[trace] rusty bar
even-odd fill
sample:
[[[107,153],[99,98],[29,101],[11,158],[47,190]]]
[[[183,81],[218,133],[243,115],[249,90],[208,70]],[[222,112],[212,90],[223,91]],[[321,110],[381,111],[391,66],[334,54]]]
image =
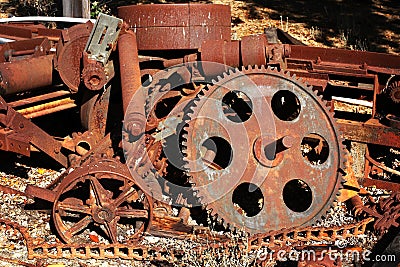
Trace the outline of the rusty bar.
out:
[[[372,119],[366,122],[362,122],[352,121],[342,119],[338,119],[337,122],[342,133],[344,138],[349,140],[358,142],[375,144],[393,147],[400,148],[400,130],[393,128],[388,127],[381,124],[376,120]]]
[[[38,36],[43,36],[53,40],[59,40],[60,37],[62,33],[62,30],[58,29],[38,28]]]
[[[28,39],[32,38],[32,30],[24,27],[13,26],[5,25],[0,25],[0,34],[5,35],[18,37]]]
[[[21,92],[27,91],[38,88],[52,85],[53,79],[53,57],[54,56],[50,55],[45,56],[30,58],[13,62],[8,62],[0,63],[0,74],[2,78],[0,85],[0,95],[6,95]]]
[[[135,33],[130,30],[126,31],[123,31],[119,37],[118,46],[120,65],[122,95],[123,109],[126,117],[130,118],[125,120],[133,123],[127,126],[130,127],[129,132],[136,136],[143,132],[144,126],[146,120],[144,107],[143,103],[145,103],[145,95],[141,92],[137,93],[141,85],[141,79],[138,55],[138,51]],[[127,110],[129,105],[129,111]]]
[[[54,202],[56,198],[56,192],[55,192],[51,190],[39,187],[32,185],[27,185],[25,192],[26,195],[35,197],[41,199],[51,202]]]
[[[365,156],[366,159],[371,163],[377,167],[387,172],[389,172],[396,175],[400,176],[400,172],[391,168],[390,168],[379,162],[373,159],[369,154],[368,150],[367,149]]]
[[[53,113],[71,108],[77,107],[74,100],[73,100],[69,98],[64,98],[66,99],[62,99],[54,101],[53,101],[24,109],[19,110],[17,111],[25,117],[30,119],[42,116]]]
[[[368,178],[363,178],[363,180],[362,185],[365,187],[375,186],[378,188],[390,190],[395,192],[396,191],[400,191],[400,184],[387,181],[384,181],[370,178],[366,177]]]
[[[347,50],[330,48],[311,47],[295,45],[291,45],[291,53],[290,58],[302,59],[305,60],[311,60],[316,61],[319,57],[322,62],[327,62],[345,64],[357,65],[361,66],[365,63],[367,66],[384,68],[385,69],[399,69],[400,63],[400,56],[379,53],[362,51]]]
[[[26,105],[30,105],[35,103],[38,102],[47,100],[71,94],[69,91],[63,90],[58,90],[60,91],[56,91],[45,94],[43,94],[36,96],[24,99],[18,100],[11,102],[8,103],[9,106],[14,108]]]
[[[33,54],[33,57],[44,56],[49,52],[50,48],[50,43],[48,38],[34,38],[36,39],[22,40],[8,43],[1,47],[0,52],[0,62],[15,61],[14,56],[25,54],[30,50],[30,54]]]
[[[7,194],[16,194],[20,195],[25,196],[27,195],[25,193],[14,189],[7,186],[1,185],[0,186],[0,191],[1,191]]]

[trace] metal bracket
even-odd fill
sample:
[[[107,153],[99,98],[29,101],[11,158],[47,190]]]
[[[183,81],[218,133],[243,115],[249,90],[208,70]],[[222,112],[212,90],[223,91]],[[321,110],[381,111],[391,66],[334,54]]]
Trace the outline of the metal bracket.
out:
[[[113,48],[114,48],[120,32],[123,20],[100,13],[97,19],[89,38],[84,51],[88,54],[88,58],[103,63],[103,66],[105,66],[111,53]]]

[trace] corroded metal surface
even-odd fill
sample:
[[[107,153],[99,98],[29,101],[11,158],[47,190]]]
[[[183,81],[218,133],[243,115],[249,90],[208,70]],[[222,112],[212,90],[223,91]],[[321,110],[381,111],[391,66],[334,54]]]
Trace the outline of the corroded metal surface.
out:
[[[13,62],[6,62],[0,63],[0,73],[1,77],[0,86],[0,95],[13,94],[52,85],[53,81],[53,55],[44,55],[46,56],[34,57],[30,58]],[[30,71],[35,68],[34,72]]]
[[[53,219],[56,227],[61,237],[64,241],[69,243],[84,242],[90,242],[90,237],[82,241],[82,232],[94,223],[103,226],[105,230],[100,230],[94,235],[98,238],[105,234],[110,243],[129,242],[143,234],[151,222],[152,214],[152,201],[135,182],[135,181],[130,175],[126,167],[117,161],[105,159],[90,163],[75,170],[63,179],[62,183],[56,188],[57,193],[55,197],[53,208]],[[93,232],[88,234],[93,238]]]
[[[161,4],[149,5],[136,5],[119,7],[118,12],[118,16],[128,23],[136,34],[138,39],[138,50],[144,50],[188,49],[198,49],[204,40],[230,40],[230,29],[231,25],[230,18],[230,6],[220,5],[191,4],[181,4],[165,5]]]
[[[322,216],[336,197],[342,180],[340,171],[344,160],[340,136],[335,128],[333,118],[323,103],[310,89],[288,75],[264,68],[250,68],[226,73],[211,87],[205,91],[192,109],[191,120],[185,129],[187,133],[185,147],[187,167],[202,200],[214,214],[223,219],[224,223],[240,228],[245,227],[246,231],[253,233],[265,232],[295,225],[299,226],[314,222]],[[295,207],[285,197],[293,198],[293,194],[298,194],[298,202],[305,201],[302,208]],[[226,95],[240,92],[240,97],[229,103],[225,101]],[[232,104],[246,98],[250,99],[242,107]],[[209,140],[213,141],[214,145],[206,145]],[[243,108],[247,112],[243,118]],[[258,189],[261,194],[254,194]],[[221,161],[218,157],[227,159]],[[213,155],[206,152],[213,151]],[[246,206],[251,202],[251,207]]]
[[[77,92],[78,88],[81,83],[81,73],[82,67],[81,62],[82,58],[82,54],[84,50],[93,26],[89,21],[88,23],[74,26],[70,28],[66,31],[62,32],[62,40],[58,44],[57,51],[57,55],[55,63],[55,67],[58,71],[63,81],[72,91]]]
[[[24,229],[12,222],[0,221],[19,229],[27,241],[29,257],[46,258],[117,258],[143,260],[165,260],[174,264],[183,251],[139,245],[139,239],[144,233],[154,231],[159,235],[173,237],[191,232],[193,227],[187,224],[193,206],[202,205],[228,228],[234,226],[256,234],[249,237],[249,244],[239,244],[250,252],[261,249],[309,247],[310,242],[332,242],[363,235],[368,224],[375,218],[373,228],[381,234],[400,225],[399,183],[395,180],[378,180],[371,178],[371,174],[399,175],[399,170],[388,166],[371,157],[368,151],[358,158],[367,160],[361,185],[393,191],[392,195],[377,202],[369,201],[364,205],[359,197],[365,190],[359,187],[353,173],[343,165],[344,157],[341,139],[331,113],[340,97],[352,105],[362,103],[372,110],[364,114],[341,109],[336,115],[343,138],[350,141],[400,148],[399,118],[399,93],[400,57],[361,51],[350,51],[273,43],[263,34],[243,37],[241,41],[230,41],[230,14],[228,5],[179,4],[174,5],[144,5],[120,7],[119,14],[129,26],[118,39],[118,55],[115,51],[115,42],[101,45],[111,59],[120,64],[115,69],[112,63],[93,59],[97,49],[84,52],[92,27],[90,23],[72,27],[66,30],[50,30],[40,26],[0,25],[0,36],[13,38],[17,42],[3,45],[0,51],[1,94],[0,103],[0,149],[29,156],[32,144],[65,167],[72,166],[60,179],[48,188],[29,186],[24,194],[41,198],[53,203],[53,218],[59,237],[66,243],[46,244],[30,238]],[[365,220],[340,227],[301,227],[316,222],[334,202],[346,171],[352,183],[345,186],[356,216],[362,211]],[[81,122],[86,133],[70,133],[61,143],[29,120],[76,107],[80,108]],[[167,154],[172,151],[181,153],[182,146],[185,153],[176,157],[182,166],[184,155],[187,169],[173,165]],[[326,102],[322,101],[305,85],[283,71],[290,71],[314,87]],[[230,242],[221,238],[210,247],[226,251],[231,248]],[[336,265],[331,260],[300,262],[298,266]],[[100,29],[97,33],[94,45],[98,45],[109,37]],[[171,204],[182,207],[178,218],[173,216]],[[200,253],[209,248],[210,244],[202,244],[192,250]],[[120,157],[125,152],[133,153],[123,166]],[[122,136],[119,131],[123,114],[127,113]],[[255,64],[263,67],[249,67],[240,72],[234,68]],[[172,183],[183,186],[184,190],[175,192]],[[184,133],[180,134],[185,119],[190,119]],[[13,189],[0,187],[6,193],[19,193]],[[103,237],[106,244],[92,244]],[[121,140],[129,143],[121,152]],[[171,150],[171,139],[176,143],[176,150]],[[223,76],[210,84],[211,80],[224,72]],[[93,227],[99,232],[86,234]],[[268,66],[280,71],[271,71]]]

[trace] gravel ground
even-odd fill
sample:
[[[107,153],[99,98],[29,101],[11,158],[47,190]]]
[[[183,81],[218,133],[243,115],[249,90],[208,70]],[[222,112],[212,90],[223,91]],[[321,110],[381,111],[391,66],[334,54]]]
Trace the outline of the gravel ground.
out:
[[[0,224],[0,266],[20,266],[17,264],[4,261],[2,258],[20,260],[27,263],[34,264],[41,264],[41,266],[100,266],[104,267],[111,266],[160,266],[160,263],[142,262],[127,260],[97,260],[93,259],[89,260],[67,260],[61,259],[27,260],[27,251],[22,234],[3,224]],[[27,228],[30,235],[34,238],[51,243],[59,239],[52,232],[50,225],[50,217],[49,212],[25,208],[34,202],[33,200],[19,195],[4,194],[0,190],[0,217],[4,219],[9,219]],[[250,266],[249,264],[256,254],[246,254],[239,258],[225,256],[219,252],[211,250],[203,253],[202,255],[207,255],[199,262],[199,256],[194,253],[192,249],[196,242],[192,242],[167,238],[163,238],[148,236],[143,240],[143,244],[151,246],[161,246],[167,248],[180,248],[187,252],[180,262],[180,266],[221,266],[224,262],[226,266]],[[30,167],[23,164],[16,163],[14,167],[5,172],[0,172],[0,184],[9,186],[17,190],[23,191],[27,184],[35,184],[42,187],[46,186],[59,176],[63,170],[55,171],[50,169]],[[328,212],[326,219],[319,223],[320,226],[328,226],[341,225],[353,222],[354,220],[353,216],[348,212],[343,204],[340,204]],[[354,243],[360,243],[361,239],[368,248],[376,242],[372,236],[360,236],[359,240],[355,240]],[[222,262],[217,263],[218,256]],[[270,266],[275,265],[271,261]]]

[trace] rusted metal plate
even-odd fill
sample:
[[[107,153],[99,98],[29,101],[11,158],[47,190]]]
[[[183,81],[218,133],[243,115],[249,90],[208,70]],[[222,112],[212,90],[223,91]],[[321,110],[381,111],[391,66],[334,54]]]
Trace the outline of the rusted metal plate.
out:
[[[337,120],[340,129],[344,138],[349,140],[354,141],[365,143],[377,144],[387,146],[400,148],[400,130],[393,128],[388,127],[379,123],[377,119],[372,119],[364,123],[362,122],[353,121],[341,119]]]
[[[204,40],[230,40],[230,7],[222,5],[196,4],[178,4],[164,5],[161,4],[157,5],[136,5],[119,7],[118,11],[118,15],[127,22],[137,35],[138,45],[138,50],[154,50],[177,49],[195,49],[199,48]]]

